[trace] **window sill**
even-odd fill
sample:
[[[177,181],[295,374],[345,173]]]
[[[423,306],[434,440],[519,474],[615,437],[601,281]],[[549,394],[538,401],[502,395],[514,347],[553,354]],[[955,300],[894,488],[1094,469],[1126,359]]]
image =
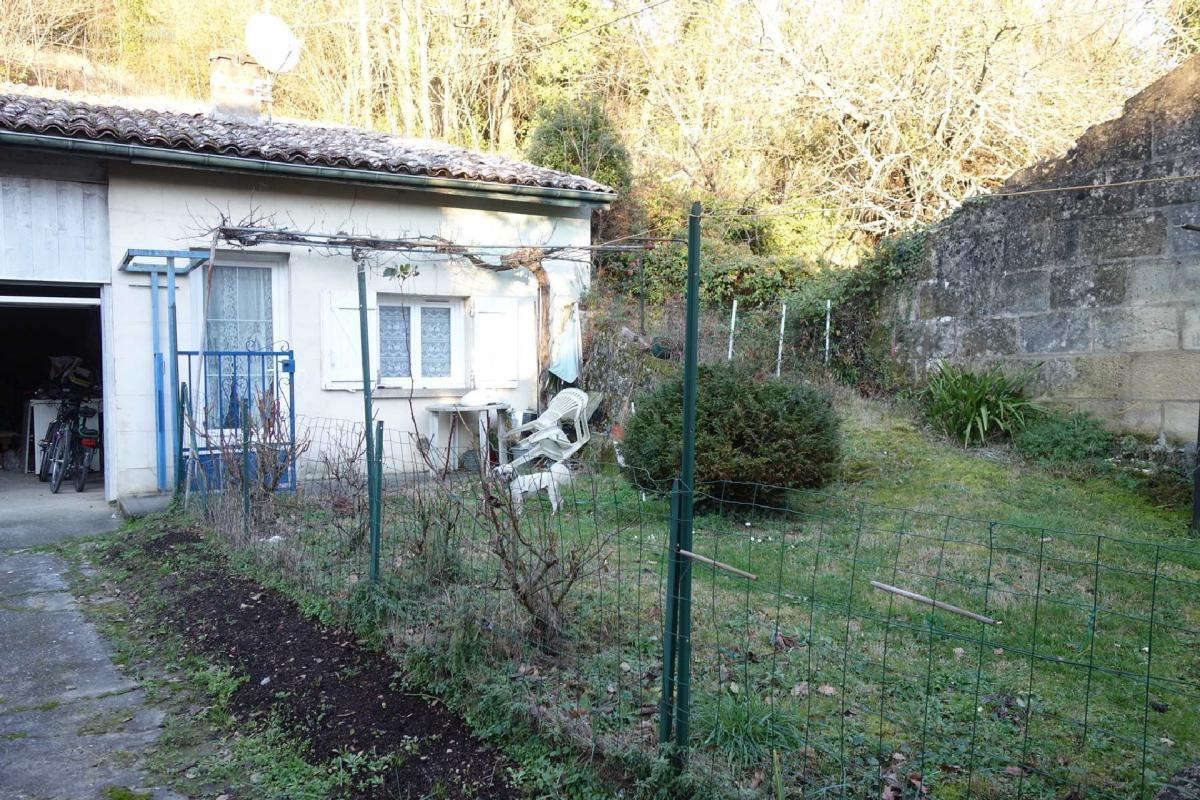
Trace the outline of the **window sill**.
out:
[[[456,399],[470,391],[469,387],[418,387],[414,388],[400,387],[378,387],[372,392],[372,397],[378,399],[406,399],[410,397],[417,399],[435,398],[440,399],[448,398]]]

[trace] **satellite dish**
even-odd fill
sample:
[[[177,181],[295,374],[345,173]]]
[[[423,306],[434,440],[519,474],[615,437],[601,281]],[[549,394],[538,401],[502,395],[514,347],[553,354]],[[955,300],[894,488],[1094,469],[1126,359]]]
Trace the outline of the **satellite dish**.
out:
[[[247,52],[262,67],[270,73],[277,74],[289,72],[297,66],[299,60],[301,47],[300,43],[283,20],[275,15],[260,13],[250,17],[246,24],[244,33]]]

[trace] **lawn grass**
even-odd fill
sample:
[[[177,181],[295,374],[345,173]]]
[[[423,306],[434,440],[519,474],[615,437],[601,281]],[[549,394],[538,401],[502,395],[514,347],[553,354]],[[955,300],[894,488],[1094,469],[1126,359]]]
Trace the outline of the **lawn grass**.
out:
[[[768,796],[777,782],[788,797],[877,797],[888,784],[907,797],[1152,797],[1157,785],[1183,765],[1200,760],[1200,666],[1200,552],[1187,536],[1183,511],[1156,507],[1139,494],[1108,479],[1074,480],[1023,463],[1004,448],[966,450],[926,431],[907,414],[886,404],[845,396],[837,402],[844,421],[845,478],[821,492],[762,492],[753,509],[707,498],[696,516],[694,551],[756,575],[753,581],[697,564],[693,571],[690,774],[707,783],[703,796]],[[493,536],[471,484],[395,483],[384,501],[380,588],[363,594],[367,552],[343,512],[316,494],[278,498],[245,537],[228,520],[220,526],[230,541],[285,583],[296,583],[406,653],[410,679],[446,694],[483,728],[530,724],[552,739],[610,757],[632,773],[649,774],[657,740],[667,503],[641,494],[610,469],[598,467],[576,479],[556,517],[543,502],[528,503],[522,525],[543,525],[565,558],[584,545],[598,555],[572,596],[567,637],[552,645],[531,643],[529,618],[515,602],[487,542]],[[897,586],[1000,620],[989,626],[878,590],[870,580]],[[547,794],[586,797],[565,785],[542,784]],[[656,778],[638,787],[643,796],[665,796]]]

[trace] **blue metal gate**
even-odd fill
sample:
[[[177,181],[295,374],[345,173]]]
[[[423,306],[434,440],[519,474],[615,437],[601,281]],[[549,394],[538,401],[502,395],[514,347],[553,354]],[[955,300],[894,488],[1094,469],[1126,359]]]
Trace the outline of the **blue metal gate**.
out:
[[[216,490],[226,486],[231,475],[249,466],[269,490],[294,488],[296,477],[295,359],[293,350],[247,350],[195,350],[178,352],[180,425],[176,426],[181,440],[176,443],[178,487],[201,491]],[[247,453],[245,441],[253,443]]]
[[[240,462],[245,473],[252,457],[265,454],[269,462],[257,473],[272,472],[272,489],[294,487],[296,476],[296,452],[294,389],[295,358],[291,349],[259,350],[250,342],[245,350],[179,350],[176,305],[176,278],[188,276],[200,266],[212,263],[215,251],[127,249],[118,269],[149,276],[156,439],[156,475],[158,491],[165,491],[172,475],[176,494],[186,487],[220,490],[232,462]],[[162,345],[159,292],[163,276],[166,290],[166,353]],[[173,474],[168,472],[167,451],[171,449]],[[242,444],[247,441],[254,443],[252,449]]]

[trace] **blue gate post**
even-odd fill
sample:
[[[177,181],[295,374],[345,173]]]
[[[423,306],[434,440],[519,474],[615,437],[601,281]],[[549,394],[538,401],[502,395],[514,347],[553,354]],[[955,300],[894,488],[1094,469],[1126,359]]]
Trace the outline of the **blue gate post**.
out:
[[[295,360],[294,351],[288,350],[286,354],[286,359],[282,365],[282,372],[288,376],[288,402],[289,424],[289,440],[290,448],[288,456],[289,460],[289,472],[290,484],[293,491],[298,491],[297,480],[297,467],[296,462],[298,455],[296,447],[295,384]]]
[[[164,365],[161,344],[161,325],[159,307],[159,276],[157,270],[151,270],[149,275],[150,279],[151,307],[151,331],[153,354],[153,384],[155,395],[156,446],[156,485],[159,492],[166,491],[166,449],[165,438],[166,434],[163,374]]]
[[[175,257],[169,255],[165,260],[167,264],[168,308],[169,380],[171,388],[171,417],[175,426],[173,439],[174,445],[174,493],[177,497],[182,489],[182,433],[180,425],[180,407],[177,390],[179,386],[178,365],[178,339],[176,293],[176,274]]]

